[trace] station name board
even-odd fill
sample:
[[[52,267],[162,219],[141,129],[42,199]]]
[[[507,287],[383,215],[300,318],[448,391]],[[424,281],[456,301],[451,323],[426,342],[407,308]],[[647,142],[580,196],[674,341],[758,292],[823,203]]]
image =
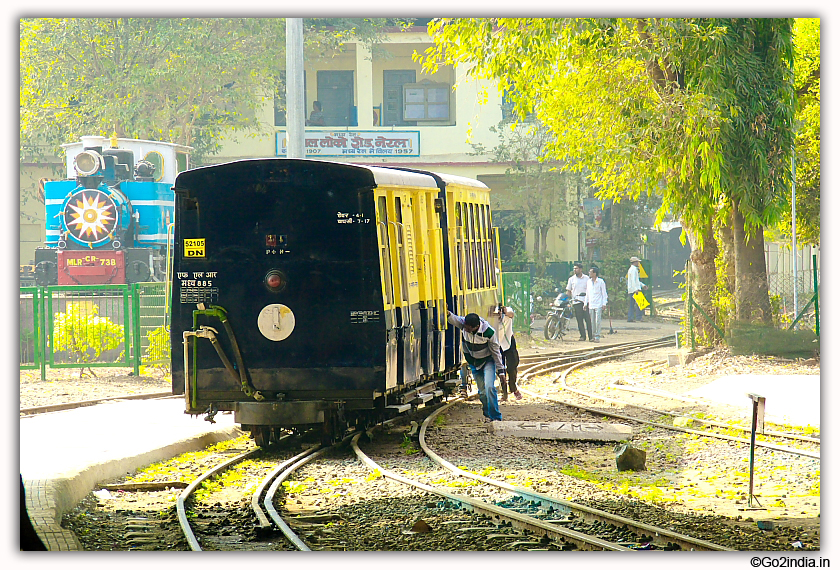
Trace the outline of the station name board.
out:
[[[307,156],[331,157],[344,156],[420,156],[420,131],[305,131],[304,149]],[[277,156],[287,156],[287,143],[286,132],[277,132],[276,137]]]

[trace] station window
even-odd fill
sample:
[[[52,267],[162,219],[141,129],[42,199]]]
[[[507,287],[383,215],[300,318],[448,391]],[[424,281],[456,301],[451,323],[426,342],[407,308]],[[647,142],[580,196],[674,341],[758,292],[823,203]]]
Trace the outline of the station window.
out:
[[[450,122],[450,98],[451,86],[443,83],[426,83],[403,84],[403,120],[418,121],[437,121]]]

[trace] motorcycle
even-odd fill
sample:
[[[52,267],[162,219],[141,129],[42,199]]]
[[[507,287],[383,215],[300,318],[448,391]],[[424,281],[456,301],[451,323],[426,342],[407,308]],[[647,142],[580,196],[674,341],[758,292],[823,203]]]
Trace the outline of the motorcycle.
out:
[[[563,292],[556,297],[549,309],[544,330],[544,335],[547,340],[553,340],[562,339],[570,329],[570,325],[574,315],[572,304],[572,300]]]

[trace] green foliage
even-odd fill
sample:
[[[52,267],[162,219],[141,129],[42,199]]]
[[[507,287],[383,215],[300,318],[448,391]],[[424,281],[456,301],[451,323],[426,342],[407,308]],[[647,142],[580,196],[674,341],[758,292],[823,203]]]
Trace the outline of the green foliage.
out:
[[[404,454],[409,455],[417,454],[420,450],[415,447],[413,442],[407,433],[403,435],[403,441],[399,444]]]
[[[145,350],[144,359],[148,361],[158,361],[162,360],[169,361],[171,354],[171,345],[169,332],[165,326],[162,326],[152,330],[147,334],[147,338],[149,345]]]
[[[821,56],[820,18],[796,18],[794,22],[793,36],[795,49],[794,64],[794,87],[797,97],[795,128],[795,147],[797,237],[803,244],[820,245],[820,161],[821,131],[821,91],[820,72]],[[788,240],[791,234],[791,216],[790,199],[783,204],[783,213],[779,227]]]
[[[55,314],[53,324],[53,352],[65,351],[76,356],[76,362],[96,362],[104,351],[117,348],[124,340],[123,327],[114,323],[107,317],[99,317],[99,306],[89,301],[67,302],[66,312]]]
[[[504,120],[489,130],[497,135],[498,143],[493,149],[487,149],[481,144],[471,144],[476,155],[491,155],[491,161],[505,165],[507,186],[494,193],[495,209],[519,211],[523,216],[515,216],[516,222],[522,224],[523,228],[533,230],[537,238],[533,259],[539,265],[547,261],[544,237],[551,228],[577,227],[578,215],[581,199],[591,192],[584,175],[576,172],[563,172],[560,164],[552,162],[546,153],[552,134],[544,124],[538,121],[520,124]]]
[[[107,18],[22,18],[19,23],[20,45],[20,145],[23,158],[60,153],[59,145],[86,135],[104,135],[172,142],[194,147],[193,163],[199,165],[203,158],[219,151],[221,137],[238,132],[253,134],[274,126],[261,124],[257,113],[279,92],[284,94],[285,42],[285,18]],[[371,46],[381,40],[382,26],[407,23],[384,19],[347,18],[335,20],[305,19],[304,50],[308,56],[318,56],[354,37]]]
[[[670,214],[679,219],[690,235],[702,237],[717,219],[727,220],[733,206],[742,215],[747,238],[779,221],[789,189],[795,99],[790,65],[793,60],[792,18],[442,18],[429,25],[436,44],[419,57],[429,72],[444,64],[464,64],[470,77],[497,80],[501,91],[509,93],[521,121],[531,114],[548,128],[552,136],[546,144],[545,158],[559,162],[562,168],[588,173],[597,197],[617,202],[656,194],[662,198],[655,222]],[[762,268],[750,265],[744,271],[758,273]]]
[[[735,299],[729,288],[727,273],[727,262],[724,248],[720,248],[715,259],[716,269],[716,280],[711,298],[714,309],[715,321],[724,333],[726,333],[726,328],[731,320],[734,319],[736,306]]]
[[[785,179],[792,102],[787,65],[791,55],[790,20],[777,18],[708,19],[695,18],[443,18],[429,25],[436,43],[425,52],[424,66],[431,71],[441,64],[472,63],[471,77],[498,79],[499,89],[509,92],[521,120],[531,112],[549,128],[554,138],[547,144],[547,156],[562,162],[565,169],[587,170],[600,198],[631,199],[657,191],[664,198],[659,217],[670,212],[701,228],[714,217],[720,198],[735,196],[745,201],[744,215],[751,226],[777,214],[777,200]]]

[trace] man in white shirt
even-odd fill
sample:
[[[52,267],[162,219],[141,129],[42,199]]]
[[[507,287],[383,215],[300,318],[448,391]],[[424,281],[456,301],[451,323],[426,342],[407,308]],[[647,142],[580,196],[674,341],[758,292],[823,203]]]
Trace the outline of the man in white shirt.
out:
[[[630,258],[631,265],[627,274],[627,290],[629,298],[628,303],[628,322],[642,322],[644,314],[643,310],[639,308],[637,302],[632,296],[643,289],[647,290],[648,286],[640,282],[639,273],[640,259],[634,256]]]
[[[516,313],[509,307],[500,304],[493,309],[488,319],[492,327],[497,331],[500,348],[507,378],[506,384],[504,376],[500,377],[501,393],[499,401],[504,402],[508,400],[508,387],[510,393],[514,395],[517,400],[521,400],[522,396],[516,384],[519,356],[513,331],[513,323]]]
[[[567,294],[573,301],[573,307],[580,334],[579,342],[587,340],[587,332],[590,342],[593,338],[591,320],[589,314],[584,308],[588,278],[582,271],[582,264],[579,262],[574,262],[574,274],[569,278],[566,288]]]
[[[594,338],[592,342],[600,343],[601,319],[603,308],[607,305],[608,299],[607,292],[604,280],[597,275],[599,271],[597,267],[592,267],[589,271],[589,278],[587,281],[587,286],[586,299],[584,308],[589,310],[589,313],[592,324]]]

